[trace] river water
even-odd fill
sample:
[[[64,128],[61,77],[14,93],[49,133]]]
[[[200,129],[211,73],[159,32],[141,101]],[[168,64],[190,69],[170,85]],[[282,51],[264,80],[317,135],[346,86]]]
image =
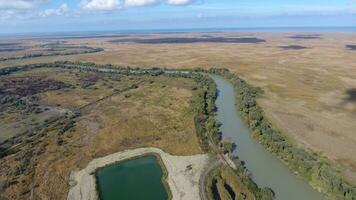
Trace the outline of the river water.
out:
[[[163,184],[162,179],[163,173],[156,157],[152,155],[153,156],[147,156],[111,165],[102,169],[98,170],[96,175],[97,177],[98,187],[101,200],[120,200],[118,199],[127,200],[168,200],[168,195]]]
[[[252,173],[253,179],[260,187],[270,187],[275,192],[277,200],[320,200],[325,199],[322,194],[313,189],[306,181],[294,175],[281,161],[271,154],[260,144],[251,137],[250,131],[241,118],[236,110],[235,101],[235,92],[231,83],[221,77],[212,75],[212,77],[217,84],[218,96],[216,103],[217,109],[217,115],[218,121],[223,124],[220,128],[222,133],[223,139],[231,139],[237,146],[236,151],[233,153],[238,156],[240,160],[245,162],[247,169]]]

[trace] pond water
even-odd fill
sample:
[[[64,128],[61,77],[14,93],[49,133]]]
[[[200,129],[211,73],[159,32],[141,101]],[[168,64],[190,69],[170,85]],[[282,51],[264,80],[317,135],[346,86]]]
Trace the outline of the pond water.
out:
[[[107,167],[98,170],[96,174],[99,193],[101,200],[149,200],[168,200],[168,195],[162,181],[163,173],[160,165],[156,157],[151,155],[135,159],[126,161],[111,165]]]
[[[212,76],[217,85],[218,90],[217,107],[217,116],[222,125],[220,129],[222,133],[223,139],[231,139],[237,146],[235,153],[239,158],[240,160],[244,161],[247,168],[253,175],[253,180],[261,187],[268,187],[272,188],[276,195],[276,200],[318,200],[325,199],[322,194],[313,189],[307,182],[296,176],[278,159],[267,151],[263,146],[254,140],[251,136],[250,131],[241,118],[236,110],[235,99],[235,92],[232,84],[228,81],[218,76]]]

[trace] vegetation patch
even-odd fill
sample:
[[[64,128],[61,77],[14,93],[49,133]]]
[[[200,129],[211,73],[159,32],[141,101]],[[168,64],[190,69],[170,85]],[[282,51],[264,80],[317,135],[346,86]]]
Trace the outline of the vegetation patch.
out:
[[[0,43],[1,48],[3,46],[16,46],[22,43]]]
[[[0,52],[6,52],[17,51],[24,50],[27,49],[23,46],[18,46],[21,44],[19,43],[0,43]]]
[[[307,47],[299,45],[290,45],[286,46],[281,46],[279,47],[285,50],[298,50],[307,49],[310,47]]]
[[[270,200],[274,199],[274,194],[272,190],[268,188],[259,188],[253,181],[247,169],[236,159],[237,169],[238,170],[234,170],[226,166],[220,166],[214,170],[210,173],[207,179],[206,188],[208,195],[209,199],[216,200],[224,200],[241,199],[254,200],[258,199],[265,200]]]
[[[350,50],[356,50],[356,45],[346,45],[345,47]]]
[[[346,91],[347,97],[346,96],[345,101],[350,102],[356,102],[356,88],[351,88],[353,89],[350,89]]]
[[[319,34],[297,34],[299,35],[294,35],[289,37],[289,38],[294,39],[300,39],[309,40],[318,39],[322,39],[321,35]]]
[[[57,90],[71,87],[71,85],[69,84],[64,83],[64,82],[51,79],[47,79],[46,77],[40,76],[27,76],[25,77],[10,77],[2,78],[0,81],[0,94],[10,95],[27,96],[36,94],[52,90]]]
[[[8,46],[6,45],[0,46],[0,52],[5,52],[18,51],[18,53],[14,55],[6,56],[2,56],[0,57],[0,61],[16,60],[32,58],[40,57],[45,56],[53,56],[70,55],[83,54],[99,52],[105,50],[102,48],[98,48],[86,46],[73,45],[65,44],[66,43],[59,41],[55,41],[57,42],[52,42],[37,46],[26,46],[28,47],[14,46],[12,45]]]

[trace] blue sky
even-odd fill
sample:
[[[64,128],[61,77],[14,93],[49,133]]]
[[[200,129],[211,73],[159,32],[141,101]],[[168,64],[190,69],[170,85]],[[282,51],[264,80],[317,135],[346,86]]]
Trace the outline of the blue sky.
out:
[[[285,27],[326,26],[356,26],[356,0],[259,0],[0,0],[0,33],[49,32],[78,31],[130,30],[135,29],[174,29],[197,28],[237,28],[260,27]]]

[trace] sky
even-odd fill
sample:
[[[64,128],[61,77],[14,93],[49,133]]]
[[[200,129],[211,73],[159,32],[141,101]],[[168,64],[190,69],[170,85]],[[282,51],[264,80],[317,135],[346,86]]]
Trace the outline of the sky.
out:
[[[177,29],[231,28],[281,27],[356,27],[356,0],[0,0],[0,34],[25,33],[67,32],[86,31],[109,31],[132,30]]]

